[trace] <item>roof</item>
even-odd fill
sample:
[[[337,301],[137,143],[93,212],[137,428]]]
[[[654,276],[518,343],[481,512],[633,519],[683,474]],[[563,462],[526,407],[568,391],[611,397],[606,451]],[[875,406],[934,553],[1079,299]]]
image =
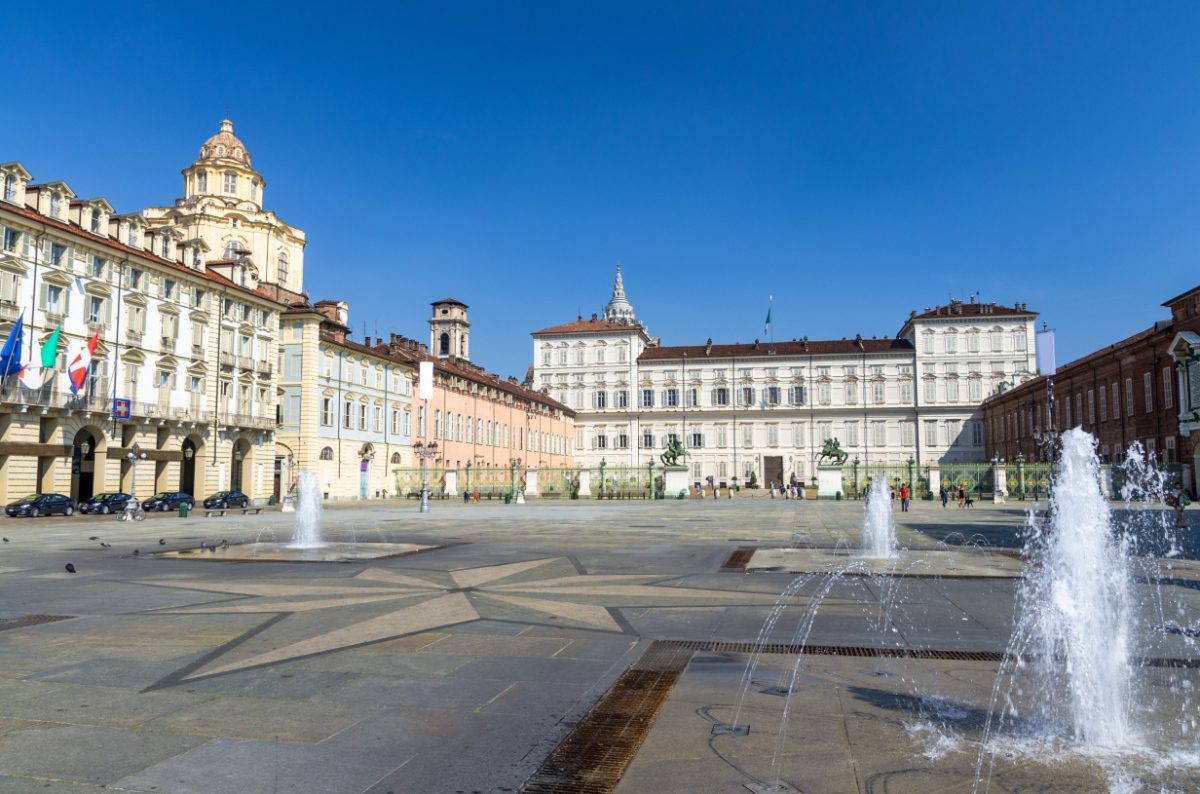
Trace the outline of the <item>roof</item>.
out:
[[[911,353],[915,348],[907,339],[880,339],[796,340],[781,342],[759,342],[748,344],[715,344],[710,347],[706,345],[648,347],[639,355],[639,360],[663,360],[680,359],[684,357],[697,359],[712,358],[824,355],[850,355],[892,353]]]
[[[1171,305],[1185,298],[1190,296],[1200,290],[1200,285],[1188,289],[1184,292],[1169,299],[1161,304],[1164,307],[1171,307]]]
[[[953,301],[949,305],[943,306],[939,305],[919,313],[912,314],[909,319],[934,319],[942,317],[949,318],[991,316],[1037,316],[1037,312],[1028,310],[1024,304],[1017,304],[1013,307],[1008,307],[992,303],[984,303]]]
[[[444,299],[431,302],[430,306],[435,306],[443,304],[448,304],[460,306],[464,308],[470,308],[465,303],[453,298],[448,298]]]
[[[585,320],[581,318],[573,322],[542,329],[532,332],[533,336],[542,335],[565,334],[600,332],[625,332],[636,331],[644,333],[644,329],[639,325],[620,323],[599,319]]]

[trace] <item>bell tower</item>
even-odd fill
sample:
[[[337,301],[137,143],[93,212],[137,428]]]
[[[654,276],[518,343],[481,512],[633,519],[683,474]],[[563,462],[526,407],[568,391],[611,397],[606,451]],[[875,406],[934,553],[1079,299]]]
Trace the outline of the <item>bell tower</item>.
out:
[[[453,298],[432,302],[433,315],[429,321],[430,329],[430,352],[438,358],[457,358],[469,361],[469,333],[470,327],[467,312],[469,306]]]

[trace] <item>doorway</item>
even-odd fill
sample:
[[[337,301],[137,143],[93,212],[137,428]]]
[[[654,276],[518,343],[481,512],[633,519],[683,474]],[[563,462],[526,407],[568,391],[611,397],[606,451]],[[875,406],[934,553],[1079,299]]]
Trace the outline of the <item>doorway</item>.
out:
[[[774,483],[776,488],[780,487],[783,483],[783,456],[764,456],[764,480],[768,483]]]
[[[197,496],[195,489],[195,480],[197,445],[191,438],[185,438],[182,444],[182,458],[180,466],[180,473],[179,490],[193,496]]]
[[[84,501],[91,498],[95,492],[95,461],[97,441],[95,435],[89,430],[85,428],[77,433],[73,442],[71,464],[71,498],[77,502]]]
[[[245,461],[245,457],[249,454],[250,444],[244,439],[239,439],[234,445],[232,457],[230,484],[230,490],[240,491],[244,491],[243,482],[243,470]]]

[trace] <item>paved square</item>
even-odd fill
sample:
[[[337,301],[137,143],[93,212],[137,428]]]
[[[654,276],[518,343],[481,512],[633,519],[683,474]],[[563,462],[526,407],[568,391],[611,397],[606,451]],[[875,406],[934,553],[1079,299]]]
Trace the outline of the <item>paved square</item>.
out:
[[[116,790],[143,792],[518,792],[589,712],[643,660],[655,640],[695,643],[620,784],[620,791],[737,791],[778,778],[804,791],[970,791],[975,755],[968,750],[997,665],[807,656],[791,701],[794,717],[776,754],[781,671],[796,663],[796,654],[764,654],[745,704],[751,735],[710,737],[712,724],[730,720],[747,654],[705,649],[704,643],[763,643],[874,647],[894,628],[903,647],[999,653],[1010,635],[1018,532],[1026,517],[1021,505],[958,510],[923,501],[897,517],[900,543],[913,550],[952,549],[974,568],[964,577],[908,577],[888,596],[888,615],[870,578],[831,581],[820,575],[793,586],[783,618],[764,632],[764,621],[794,575],[721,571],[738,548],[827,550],[858,542],[861,504],[758,499],[714,501],[469,505],[438,503],[424,516],[409,502],[326,508],[325,535],[334,541],[368,540],[422,553],[336,563],[284,562],[203,555],[204,561],[155,555],[212,543],[286,542],[289,515],[181,519],[157,515],[132,525],[96,517],[3,521],[7,542],[0,549],[0,621],[54,614],[65,621],[0,623],[0,792]],[[953,750],[938,750],[909,703],[914,682],[967,709]],[[993,791],[1019,789],[1045,775],[1082,791],[1104,782],[1096,766],[1075,760],[1047,771],[1026,760],[1003,764],[993,776]],[[1198,615],[1200,597],[1185,563],[1172,589]],[[799,639],[796,618],[823,588],[825,598]],[[1197,779],[1167,775],[1162,782],[1186,791]],[[984,540],[993,552],[956,547]]]

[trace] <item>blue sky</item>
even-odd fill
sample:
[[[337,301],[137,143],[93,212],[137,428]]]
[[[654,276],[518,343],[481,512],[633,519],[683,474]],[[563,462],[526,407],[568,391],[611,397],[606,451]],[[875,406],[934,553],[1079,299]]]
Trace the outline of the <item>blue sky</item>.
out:
[[[172,201],[180,192],[180,171],[228,113],[267,181],[267,205],[307,232],[306,285],[311,296],[347,299],[356,335],[394,330],[425,340],[430,301],[451,295],[471,305],[473,359],[501,373],[522,375],[530,362],[529,331],[602,310],[619,259],[636,312],[666,344],[747,341],[761,335],[769,295],[774,295],[775,338],[893,335],[910,311],[979,292],[980,300],[1029,303],[1057,332],[1062,362],[1141,329],[1164,315],[1160,302],[1197,284],[1200,204],[1200,56],[1194,42],[1200,10],[1196,4],[1030,3],[401,3],[387,9],[359,4],[206,5],[69,3],[6,8],[6,38],[20,47],[6,65],[7,100],[0,132],[0,160],[20,160],[39,180],[64,179],[81,195],[105,195],[121,212]]]

